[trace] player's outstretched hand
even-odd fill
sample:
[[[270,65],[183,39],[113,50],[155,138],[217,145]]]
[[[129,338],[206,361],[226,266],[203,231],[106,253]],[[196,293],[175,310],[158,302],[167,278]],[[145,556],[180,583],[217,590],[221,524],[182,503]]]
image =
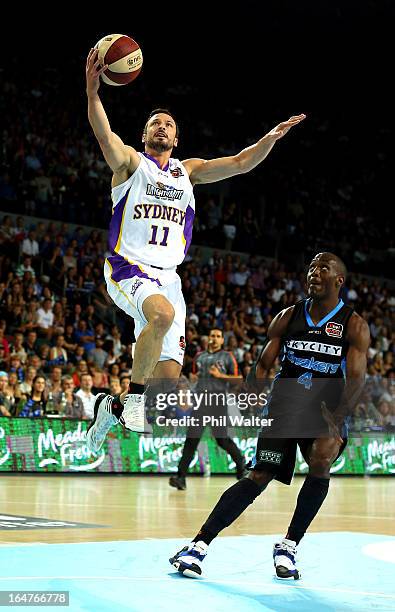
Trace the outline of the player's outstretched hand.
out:
[[[100,83],[100,76],[108,67],[107,65],[101,66],[98,57],[98,49],[94,49],[92,48],[89,53],[87,58],[86,67],[86,71],[87,93],[88,96],[96,94],[98,90]]]
[[[276,141],[281,138],[294,126],[298,124],[306,118],[306,114],[302,114],[290,117],[289,121],[282,122],[272,129],[268,134],[269,136],[274,137]]]

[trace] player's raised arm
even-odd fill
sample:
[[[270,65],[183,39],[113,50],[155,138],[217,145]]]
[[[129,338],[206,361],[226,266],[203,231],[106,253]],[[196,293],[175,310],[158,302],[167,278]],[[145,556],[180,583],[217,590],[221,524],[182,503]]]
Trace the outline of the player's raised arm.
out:
[[[188,159],[183,162],[189,174],[190,179],[193,184],[204,183],[210,183],[218,181],[240,174],[246,173],[253,169],[267,157],[274,145],[276,141],[283,137],[292,127],[298,124],[305,119],[306,115],[302,114],[301,115],[293,116],[287,121],[280,123],[263,137],[256,143],[244,149],[237,155],[209,160],[195,159]]]
[[[139,157],[136,151],[132,147],[125,145],[118,135],[112,131],[105,111],[102,103],[98,94],[100,82],[100,75],[106,70],[107,66],[100,67],[97,49],[91,49],[88,56],[86,66],[86,88],[88,100],[88,118],[106,161],[114,173],[125,171],[130,175],[134,172],[139,163]]]

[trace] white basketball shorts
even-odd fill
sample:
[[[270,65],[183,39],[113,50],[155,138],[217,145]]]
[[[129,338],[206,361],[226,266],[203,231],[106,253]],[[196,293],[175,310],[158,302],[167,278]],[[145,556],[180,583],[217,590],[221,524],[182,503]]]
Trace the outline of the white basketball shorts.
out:
[[[172,359],[183,365],[185,346],[185,328],[186,308],[181,287],[181,280],[175,269],[169,270],[163,270],[135,262],[129,263],[117,254],[106,259],[104,267],[104,273],[108,293],[117,306],[134,319],[135,323],[135,334],[136,340],[147,323],[143,310],[143,304],[146,298],[152,295],[163,295],[172,305],[175,311],[175,316],[172,324],[165,336],[159,361]]]

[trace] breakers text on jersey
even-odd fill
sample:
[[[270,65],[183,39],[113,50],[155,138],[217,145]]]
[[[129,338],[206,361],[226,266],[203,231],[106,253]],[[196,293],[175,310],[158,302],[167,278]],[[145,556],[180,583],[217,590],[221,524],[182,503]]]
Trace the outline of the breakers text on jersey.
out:
[[[293,364],[309,370],[311,370],[323,373],[335,374],[339,370],[340,364],[327,363],[327,362],[315,360],[314,357],[308,358],[302,358],[296,357],[294,351],[286,351],[285,357]]]

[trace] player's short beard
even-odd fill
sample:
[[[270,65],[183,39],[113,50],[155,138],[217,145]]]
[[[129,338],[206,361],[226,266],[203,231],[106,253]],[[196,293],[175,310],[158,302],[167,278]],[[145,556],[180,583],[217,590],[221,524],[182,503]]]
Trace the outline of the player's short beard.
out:
[[[159,141],[155,141],[154,138],[151,138],[145,141],[147,146],[158,153],[162,153],[170,150],[173,148],[173,144],[171,143],[169,139],[165,142]]]

